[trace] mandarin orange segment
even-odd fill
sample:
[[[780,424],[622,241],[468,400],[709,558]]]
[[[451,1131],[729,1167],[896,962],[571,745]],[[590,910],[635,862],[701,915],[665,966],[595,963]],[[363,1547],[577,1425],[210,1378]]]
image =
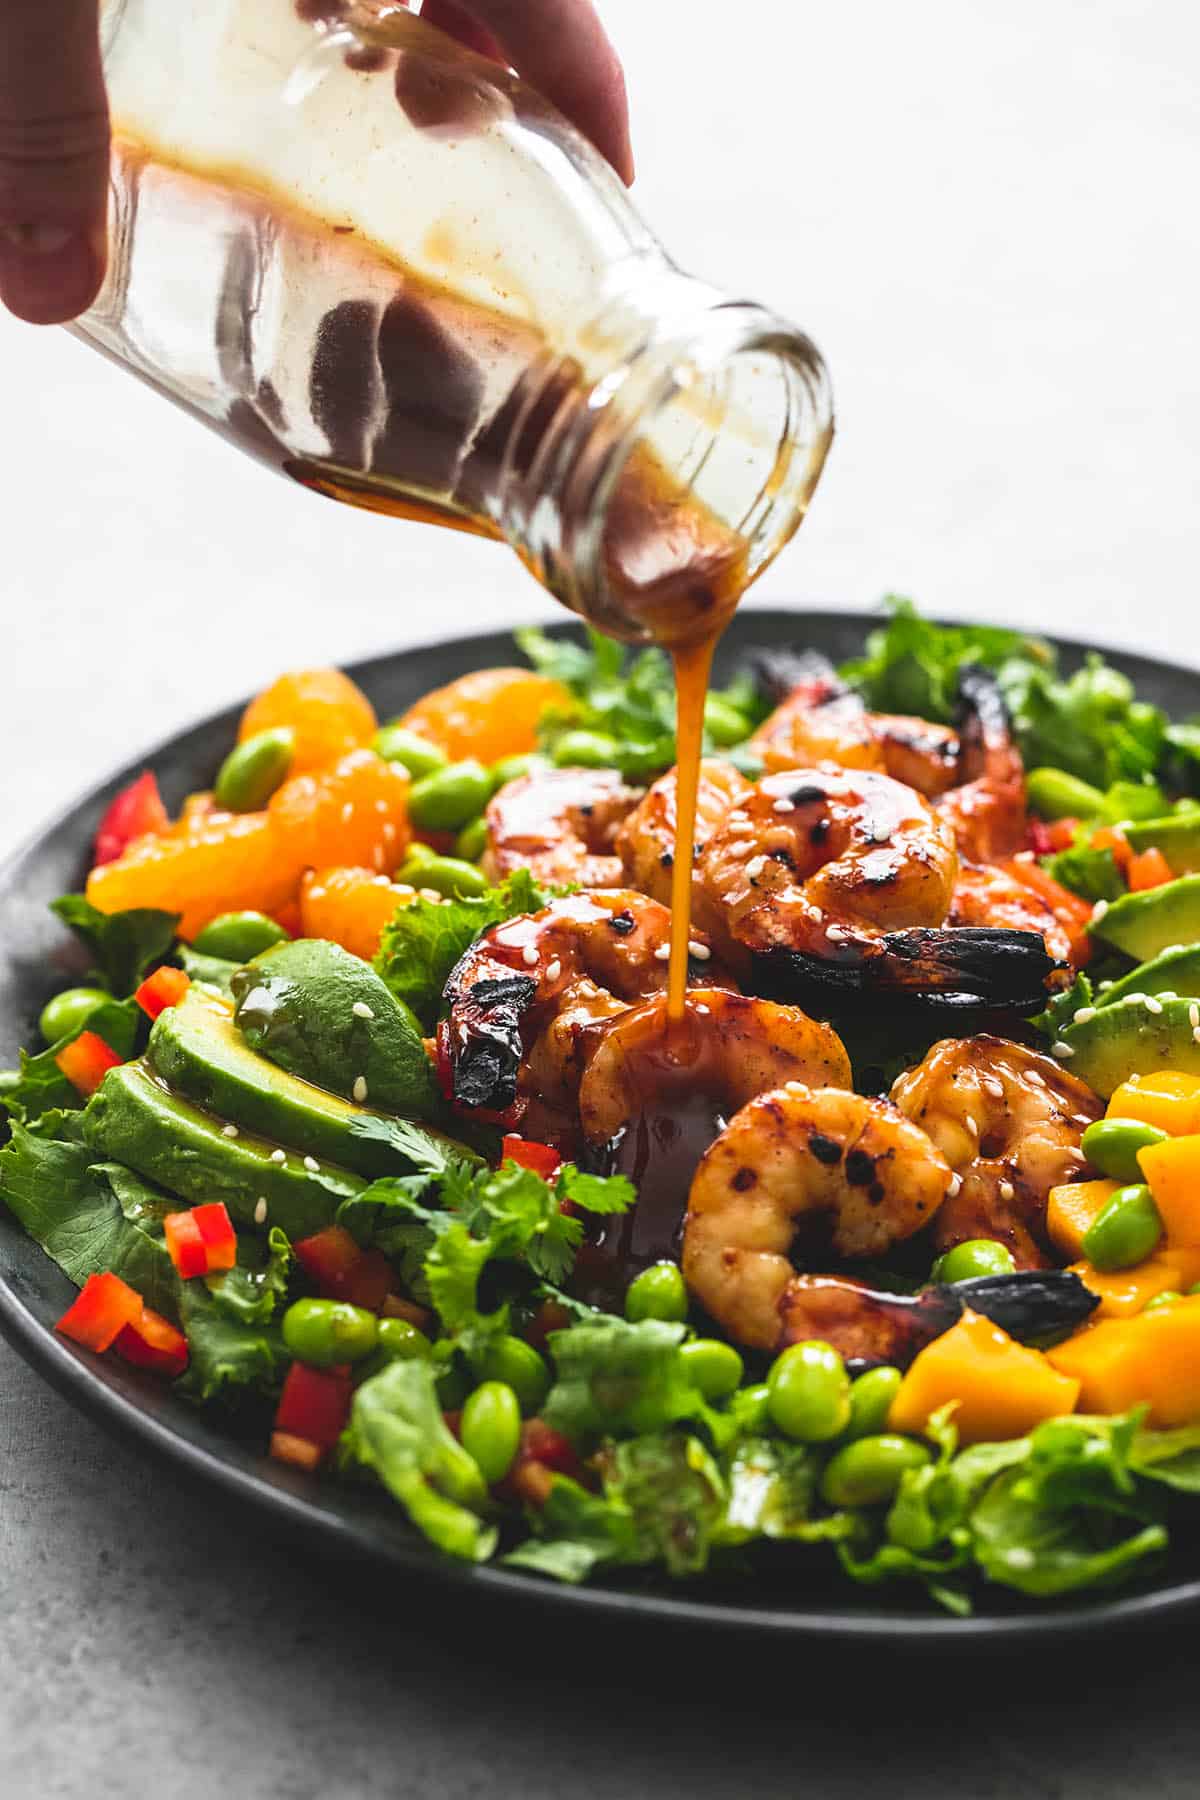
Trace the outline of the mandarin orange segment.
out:
[[[537,749],[537,723],[547,708],[570,708],[573,698],[563,685],[528,669],[502,667],[468,673],[423,697],[397,723],[436,744],[453,762],[473,757],[486,764]]]
[[[378,725],[371,703],[351,679],[337,669],[318,669],[285,673],[254,699],[247,708],[239,728],[239,742],[271,728],[290,727],[295,733],[295,748],[291,770],[294,775],[328,768],[347,753],[370,742]]]
[[[411,836],[406,805],[410,779],[402,765],[386,762],[367,749],[350,753],[324,774],[307,774],[291,777],[272,797],[268,809],[284,857],[295,869],[297,881],[303,869],[334,865],[360,866],[381,874],[391,872],[404,858]]]
[[[414,888],[394,883],[370,869],[355,867],[329,867],[307,873],[302,883],[300,897],[301,935],[330,940],[367,961],[377,953],[382,932],[400,906],[415,898]]]
[[[148,837],[136,841],[119,859],[94,869],[88,879],[87,898],[101,911],[110,913],[130,908],[157,908],[181,914],[180,934],[188,940],[213,918],[226,911],[249,909],[272,913],[287,903],[299,879],[299,866],[280,858],[277,837],[265,812],[225,818],[206,830],[193,830],[183,835]]]

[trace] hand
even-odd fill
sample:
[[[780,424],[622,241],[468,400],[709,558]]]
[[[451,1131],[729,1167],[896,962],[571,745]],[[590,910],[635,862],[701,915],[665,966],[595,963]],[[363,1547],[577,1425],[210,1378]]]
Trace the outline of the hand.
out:
[[[34,324],[66,323],[88,307],[98,292],[106,267],[106,219],[109,164],[109,120],[99,49],[98,0],[0,0],[0,302],[18,317]],[[511,65],[556,104],[592,140],[627,182],[633,178],[627,106],[621,66],[589,0],[425,0],[424,16],[478,50]]]

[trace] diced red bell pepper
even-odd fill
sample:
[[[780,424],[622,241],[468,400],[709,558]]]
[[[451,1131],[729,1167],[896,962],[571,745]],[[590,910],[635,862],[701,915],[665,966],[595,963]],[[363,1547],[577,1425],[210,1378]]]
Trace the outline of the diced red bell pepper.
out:
[[[1047,828],[1052,852],[1058,852],[1068,849],[1073,845],[1080,822],[1078,818],[1066,817],[1055,821]]]
[[[334,1293],[363,1255],[362,1249],[344,1227],[333,1225],[293,1244],[295,1258],[317,1286]]]
[[[57,1322],[55,1329],[76,1343],[97,1352],[107,1350],[123,1329],[142,1315],[143,1303],[140,1295],[115,1274],[106,1272],[89,1276],[74,1303]]]
[[[413,1325],[417,1329],[427,1333],[431,1325],[433,1316],[430,1310],[394,1292],[388,1292],[380,1310],[384,1318],[400,1318]]]
[[[188,1364],[189,1355],[186,1337],[163,1316],[143,1305],[140,1315],[122,1328],[113,1343],[113,1349],[125,1360],[135,1365],[152,1369],[173,1379],[184,1372]]]
[[[322,1451],[330,1450],[341,1435],[348,1418],[352,1394],[352,1385],[348,1367],[340,1365],[327,1369],[319,1369],[294,1361],[286,1378],[274,1421],[276,1432],[308,1440]]]
[[[517,1134],[506,1134],[502,1141],[502,1160],[510,1160],[550,1181],[554,1178],[562,1162],[561,1154],[551,1146],[524,1138]]]
[[[1055,847],[1049,825],[1033,816],[1027,819],[1025,846],[1033,855],[1040,857],[1052,854]]]
[[[53,1059],[63,1074],[82,1095],[89,1096],[98,1089],[109,1070],[120,1065],[122,1060],[98,1034],[85,1029]]]
[[[1126,878],[1131,891],[1139,892],[1155,888],[1173,880],[1173,873],[1162,851],[1154,846],[1131,857],[1126,870]]]
[[[274,1431],[270,1440],[270,1454],[273,1459],[310,1471],[315,1470],[322,1458],[322,1450],[315,1442],[291,1433]]]
[[[386,1256],[378,1248],[362,1253],[340,1284],[335,1297],[376,1313],[380,1312],[394,1284],[395,1276]]]
[[[180,1003],[185,996],[190,985],[190,977],[182,970],[163,965],[146,978],[135,991],[134,999],[151,1020],[156,1020],[163,1011]]]
[[[1125,874],[1134,853],[1123,832],[1119,827],[1104,827],[1093,834],[1091,841],[1092,848],[1110,850],[1121,873]]]
[[[166,1215],[163,1222],[167,1250],[181,1278],[190,1279],[231,1269],[236,1262],[237,1238],[225,1204],[217,1202]]]
[[[155,775],[148,770],[114,798],[101,820],[95,837],[93,859],[96,866],[118,859],[130,842],[145,835],[164,832],[168,827],[169,819],[159,792]]]

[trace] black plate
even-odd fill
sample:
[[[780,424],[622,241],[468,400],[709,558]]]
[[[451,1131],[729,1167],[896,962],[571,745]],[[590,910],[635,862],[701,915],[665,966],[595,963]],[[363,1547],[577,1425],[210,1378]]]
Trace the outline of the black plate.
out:
[[[24,1357],[74,1403],[196,1475],[258,1508],[268,1521],[307,1533],[327,1551],[343,1551],[484,1595],[535,1602],[581,1616],[607,1614],[803,1637],[896,1641],[931,1648],[953,1641],[1077,1635],[1107,1626],[1150,1622],[1200,1602],[1200,1549],[1174,1541],[1170,1567],[1157,1581],[1106,1599],[1037,1608],[988,1593],[970,1620],[952,1620],[900,1587],[884,1596],[852,1587],[817,1549],[780,1557],[768,1579],[709,1580],[685,1586],[625,1578],[576,1590],[498,1568],[465,1566],[443,1557],[410,1531],[398,1508],[373,1491],[305,1479],[228,1433],[217,1416],[192,1409],[156,1380],[117,1361],[81,1353],[51,1329],[75,1291],[60,1271],[8,1215],[0,1211],[0,1327]],[[207,787],[234,737],[239,712],[232,710],[184,732],[112,776],[43,830],[0,871],[0,1067],[15,1064],[18,1045],[36,1042],[36,1019],[45,1000],[83,967],[79,951],[45,908],[49,899],[81,886],[94,829],[112,795],[147,764],[156,769],[167,806],[175,808],[187,792]],[[349,669],[385,718],[468,668],[512,662],[514,648],[507,633],[470,637],[367,661]],[[765,611],[743,612],[729,629],[718,659],[718,679],[753,645],[787,643],[818,648],[837,660],[858,653],[868,621],[863,614]],[[1113,652],[1110,660],[1134,679],[1140,694],[1180,716],[1197,709],[1200,675],[1145,658]],[[1077,665],[1085,647],[1061,643],[1065,666]]]

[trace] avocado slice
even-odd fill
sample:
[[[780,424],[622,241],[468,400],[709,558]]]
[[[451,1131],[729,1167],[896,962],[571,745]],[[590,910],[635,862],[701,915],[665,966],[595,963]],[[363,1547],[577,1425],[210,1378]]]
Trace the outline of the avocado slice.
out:
[[[1161,850],[1174,875],[1184,875],[1200,872],[1200,810],[1130,823],[1124,827],[1126,839],[1137,853],[1154,847]]]
[[[393,1119],[318,1088],[257,1055],[234,1026],[232,1008],[215,995],[193,988],[179,1005],[164,1010],[151,1031],[145,1059],[151,1072],[177,1093],[209,1113],[299,1152],[333,1162],[366,1178],[412,1171],[411,1145],[414,1135],[430,1141],[431,1150],[474,1163],[474,1153],[439,1132]]]
[[[231,981],[237,1025],[252,1049],[292,1074],[330,1092],[408,1117],[425,1117],[437,1104],[435,1083],[418,1022],[410,1010],[396,999],[371,966],[328,940],[304,939],[273,946],[234,974]]]
[[[1197,1003],[1186,998],[1159,1002],[1161,1011],[1148,1010],[1143,1000],[1126,998],[1086,1013],[1063,1030],[1061,1041],[1072,1053],[1063,1065],[1106,1099],[1131,1074],[1147,1075],[1167,1068],[1200,1075],[1200,1043],[1194,1038],[1190,1008]]]
[[[1097,993],[1094,1004],[1098,1007],[1106,1007],[1133,994],[1154,995],[1166,993],[1188,997],[1200,996],[1200,944],[1172,946],[1147,962],[1140,964],[1128,974]]]
[[[1149,961],[1165,949],[1200,941],[1200,874],[1184,876],[1147,891],[1127,894],[1111,903],[1091,928],[1092,932],[1143,963]]]
[[[236,962],[198,952],[185,943],[178,947],[178,961],[193,982],[202,982],[216,989],[227,997],[231,994],[231,979],[241,965]]]
[[[81,1115],[85,1139],[95,1150],[153,1180],[191,1204],[224,1200],[233,1220],[263,1230],[277,1224],[293,1239],[304,1238],[333,1222],[339,1203],[362,1192],[366,1184],[356,1175],[326,1162],[311,1170],[297,1153],[287,1151],[278,1162],[279,1148],[268,1139],[248,1134],[227,1135],[220,1119],[170,1092],[140,1059],[111,1069]],[[266,1200],[266,1220],[255,1218],[260,1199]]]

